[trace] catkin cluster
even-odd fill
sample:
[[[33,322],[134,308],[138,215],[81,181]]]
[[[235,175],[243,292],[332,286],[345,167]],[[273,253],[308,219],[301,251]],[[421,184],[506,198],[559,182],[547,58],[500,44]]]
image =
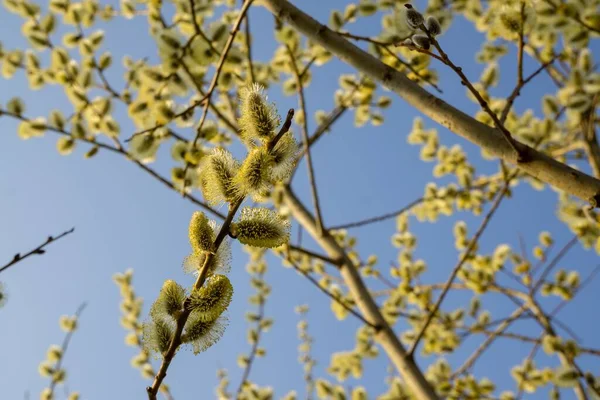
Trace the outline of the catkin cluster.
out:
[[[165,281],[158,297],[152,306],[150,313],[151,319],[143,325],[143,345],[148,353],[164,355],[174,342],[173,338],[178,324],[183,325],[180,343],[191,346],[195,354],[203,351],[218,341],[224,332],[227,319],[223,314],[231,302],[233,288],[225,273],[229,272],[231,255],[230,245],[224,233],[246,245],[263,248],[277,248],[289,240],[290,223],[274,211],[263,208],[244,207],[237,221],[229,220],[220,228],[202,212],[194,212],[189,225],[188,234],[192,252],[184,259],[184,271],[198,276],[196,283],[189,291],[171,279]],[[230,212],[235,212],[247,196],[262,197],[271,190],[275,182],[287,179],[293,168],[298,151],[298,145],[289,131],[276,132],[281,120],[273,105],[269,104],[261,86],[253,85],[241,90],[241,116],[239,120],[242,138],[250,150],[243,161],[236,160],[231,153],[218,147],[198,163],[200,187],[208,204],[229,203]]]
[[[440,24],[436,18],[432,16],[430,16],[425,19],[422,14],[418,11],[410,4],[405,4],[405,17],[407,25],[414,31],[419,31],[423,33],[414,33],[410,38],[406,39],[405,44],[408,45],[414,45],[420,48],[427,50],[431,47],[431,38],[441,34],[442,29]]]

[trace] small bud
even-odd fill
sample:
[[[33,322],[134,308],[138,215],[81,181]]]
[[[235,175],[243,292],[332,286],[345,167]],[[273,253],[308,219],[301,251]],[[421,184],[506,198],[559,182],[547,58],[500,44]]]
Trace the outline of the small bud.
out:
[[[60,317],[59,324],[62,330],[66,332],[72,332],[76,330],[77,326],[77,317],[75,316],[71,317],[64,315]]]
[[[38,370],[39,374],[43,377],[47,377],[51,376],[54,372],[54,367],[46,361],[43,362],[39,364]]]
[[[427,50],[430,48],[431,44],[429,39],[426,35],[422,34],[415,34],[417,35],[413,35],[411,39],[414,44],[418,47]]]
[[[59,360],[62,356],[62,349],[61,347],[56,345],[51,345],[47,352],[47,360],[51,362],[55,362]]]
[[[432,36],[436,36],[440,34],[441,32],[441,26],[439,22],[435,17],[431,16],[430,16],[426,18],[425,26],[428,31]]]
[[[406,12],[406,21],[410,28],[415,29],[419,29],[422,24],[424,23],[424,19],[422,15],[418,11],[413,8],[411,4],[405,4]]]
[[[288,132],[282,136],[275,147],[271,151],[273,161],[273,165],[271,171],[271,178],[277,181],[282,181],[288,178],[294,168],[296,159],[299,149],[298,145],[291,131]]]

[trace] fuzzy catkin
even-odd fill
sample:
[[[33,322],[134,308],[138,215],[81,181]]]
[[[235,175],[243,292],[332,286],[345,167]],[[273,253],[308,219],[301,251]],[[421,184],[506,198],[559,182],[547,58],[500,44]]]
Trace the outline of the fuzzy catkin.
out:
[[[411,29],[419,29],[422,24],[424,23],[424,19],[421,13],[414,9],[411,4],[405,4],[406,12],[406,21],[408,25]]]
[[[236,200],[239,192],[235,186],[233,180],[238,172],[240,165],[227,150],[219,149],[215,149],[211,155],[205,158],[204,162],[200,167],[200,173],[199,178],[201,190],[206,201],[211,205],[215,205],[223,201],[232,202]]]
[[[213,242],[214,232],[209,220],[204,213],[197,211],[192,216],[189,226],[189,240],[194,253],[212,253],[214,246]]]
[[[212,321],[218,318],[227,308],[231,301],[233,293],[233,286],[227,277],[223,275],[212,275],[205,283],[202,287],[193,291],[191,295],[190,309],[195,313],[198,319],[204,321]]]
[[[290,222],[274,211],[263,208],[253,208],[247,207],[242,210],[239,221],[233,225],[233,229],[237,238],[241,243],[256,247],[269,248],[274,248],[286,243],[289,239]]]
[[[260,84],[254,84],[244,88],[240,92],[240,98],[241,102],[240,111],[241,116],[238,122],[240,127],[242,136],[245,141],[250,142],[256,139],[265,142],[271,139],[275,134],[276,130],[280,123],[280,118],[273,104],[269,104],[263,88]]]
[[[234,179],[234,183],[239,191],[239,196],[257,193],[269,188],[272,169],[274,161],[273,156],[263,146],[252,150],[245,159],[238,173]]]

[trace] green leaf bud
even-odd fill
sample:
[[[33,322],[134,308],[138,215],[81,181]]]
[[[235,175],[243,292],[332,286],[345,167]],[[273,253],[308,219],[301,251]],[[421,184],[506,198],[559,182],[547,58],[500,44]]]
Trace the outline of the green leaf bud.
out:
[[[255,208],[245,207],[241,212],[240,220],[232,226],[232,233],[241,243],[257,247],[270,248],[274,248],[288,242],[289,236],[290,223],[274,211],[263,208]]]

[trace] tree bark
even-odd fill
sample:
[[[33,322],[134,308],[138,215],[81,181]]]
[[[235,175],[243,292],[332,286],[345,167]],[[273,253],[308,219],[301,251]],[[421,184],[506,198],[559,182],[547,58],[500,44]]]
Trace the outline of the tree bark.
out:
[[[284,190],[284,201],[295,218],[332,259],[340,261],[340,273],[361,312],[367,321],[378,328],[374,338],[382,347],[416,398],[423,400],[436,400],[438,396],[412,358],[408,354],[389,324],[384,319],[377,305],[370,294],[352,261],[327,230],[320,231],[313,217],[298,199],[288,186]]]
[[[451,131],[484,149],[492,155],[512,164],[516,164],[527,173],[546,183],[597,206],[600,202],[600,180],[572,168],[524,144],[517,142],[517,147],[526,157],[524,162],[517,162],[518,156],[500,131],[480,122],[438,98],[407,78],[404,74],[383,63],[285,0],[262,0],[262,4],[279,19],[283,20],[312,40],[327,49],[343,61],[369,76],[394,92],[422,113]]]

